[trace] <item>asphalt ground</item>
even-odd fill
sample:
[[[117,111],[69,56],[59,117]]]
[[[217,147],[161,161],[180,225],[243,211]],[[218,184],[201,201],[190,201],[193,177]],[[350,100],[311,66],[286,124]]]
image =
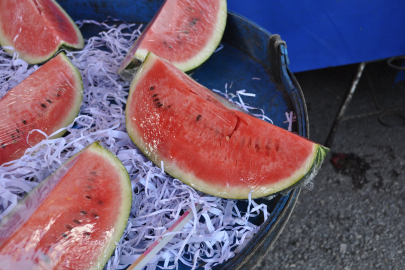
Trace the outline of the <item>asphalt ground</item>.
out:
[[[398,71],[388,66],[385,60],[367,64],[345,116],[351,116],[372,112],[377,110],[372,93],[373,90],[378,108],[383,109],[402,107],[401,111],[386,113],[380,116],[374,115],[344,120],[338,128],[331,150],[314,182],[313,191],[303,189],[291,217],[282,233],[266,257],[255,269],[405,269],[405,136],[405,125],[399,113],[405,116],[405,82],[394,85],[394,80]],[[324,144],[335,117],[346,93],[349,89],[356,73],[358,64],[299,73],[295,75],[303,90],[308,108],[310,128],[310,138],[316,142]],[[331,162],[333,156],[336,166]]]

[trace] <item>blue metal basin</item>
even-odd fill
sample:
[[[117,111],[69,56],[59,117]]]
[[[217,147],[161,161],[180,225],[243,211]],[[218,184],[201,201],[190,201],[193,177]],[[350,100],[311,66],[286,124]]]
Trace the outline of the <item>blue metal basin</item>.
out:
[[[248,92],[256,94],[256,98],[249,98],[249,105],[263,109],[266,115],[272,119],[275,125],[287,129],[286,112],[295,112],[296,120],[292,126],[292,130],[302,136],[309,137],[307,112],[303,94],[298,84],[288,68],[288,60],[286,46],[276,35],[272,35],[261,27],[241,16],[229,11],[226,29],[222,42],[224,48],[215,54],[205,63],[195,71],[192,76],[200,83],[211,89],[223,90],[227,82],[229,92],[244,89]],[[250,269],[263,258],[278,237],[287,222],[300,193],[300,189],[296,188],[283,196],[279,195],[271,200],[261,199],[258,203],[266,203],[270,214],[267,220],[258,219],[251,221],[261,226],[259,231],[235,257],[214,268],[217,269]],[[134,1],[118,0],[114,1],[98,0],[83,1],[79,0],[60,0],[58,1],[74,20],[87,20],[105,21],[109,16],[131,23],[147,23],[159,8],[163,1],[159,0],[144,0]],[[97,34],[101,29],[93,25],[86,25],[81,29],[85,39]],[[179,265],[179,269],[189,269],[184,265]],[[240,201],[241,207],[247,202]]]

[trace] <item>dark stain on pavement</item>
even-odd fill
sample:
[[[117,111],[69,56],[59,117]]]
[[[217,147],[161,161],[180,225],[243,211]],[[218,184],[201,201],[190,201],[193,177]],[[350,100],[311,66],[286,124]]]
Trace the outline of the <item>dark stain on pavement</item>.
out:
[[[354,189],[361,189],[368,181],[366,177],[366,172],[370,169],[370,165],[362,158],[352,153],[344,154],[346,153],[332,153],[331,162],[336,172],[340,173],[344,175],[350,176],[352,180],[352,184]]]

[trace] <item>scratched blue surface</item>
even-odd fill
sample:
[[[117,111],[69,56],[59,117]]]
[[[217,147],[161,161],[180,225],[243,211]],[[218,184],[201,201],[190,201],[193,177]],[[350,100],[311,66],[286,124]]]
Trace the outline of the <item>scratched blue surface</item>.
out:
[[[283,40],[287,42],[291,61],[290,69],[295,72],[380,59],[401,55],[405,55],[405,0],[388,0],[384,1],[378,0],[315,0],[301,1],[291,0],[257,0],[253,1],[237,0],[228,1],[228,8],[259,24],[270,32],[280,34]]]
[[[257,94],[257,98],[244,97],[244,101],[252,106],[262,108],[267,116],[273,120],[275,125],[287,129],[289,123],[284,123],[286,119],[285,113],[292,111],[297,112],[303,117],[298,117],[292,129],[301,135],[308,136],[305,103],[301,92],[295,83],[286,76],[291,76],[286,66],[280,67],[271,66],[269,41],[270,33],[257,25],[236,14],[230,13],[228,17],[227,25],[223,40],[224,48],[213,56],[199,68],[195,70],[192,76],[202,84],[209,88],[224,91],[225,84],[228,84],[228,92],[233,92],[244,89],[248,92]],[[80,0],[60,0],[59,2],[74,20],[90,19],[104,22],[109,16],[128,22],[148,23],[161,4],[162,0],[136,1],[119,0],[115,1],[98,0],[100,1],[90,0],[85,2]],[[250,220],[258,225],[264,223],[254,238],[250,240],[246,247],[232,259],[217,267],[216,269],[233,269],[237,266],[243,265],[243,269],[250,269],[250,265],[259,259],[260,254],[249,254],[259,244],[261,240],[265,239],[264,244],[259,247],[267,248],[277,236],[288,218],[288,214],[292,209],[300,190],[296,189],[284,196],[279,196],[270,201],[261,201],[267,204],[270,217],[266,220]],[[86,38],[97,34],[100,30],[98,26],[85,25],[81,30]],[[272,72],[273,68],[279,68],[282,76],[277,84]],[[180,262],[179,269],[191,269]],[[238,203],[242,207],[247,206],[245,200]],[[240,264],[247,258],[248,263]]]

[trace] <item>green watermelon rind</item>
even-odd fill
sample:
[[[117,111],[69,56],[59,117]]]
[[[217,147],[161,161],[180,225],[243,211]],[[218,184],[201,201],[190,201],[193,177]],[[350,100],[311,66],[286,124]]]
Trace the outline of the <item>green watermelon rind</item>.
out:
[[[208,58],[212,55],[219,45],[222,39],[223,33],[224,33],[227,19],[227,0],[220,0],[220,7],[218,13],[218,22],[215,29],[212,37],[202,51],[201,51],[196,55],[194,57],[183,63],[175,62],[170,62],[184,72],[188,72],[194,70],[208,60]],[[138,49],[135,53],[131,62],[129,62],[127,66],[122,69],[121,70],[121,66],[117,73],[124,79],[127,80],[132,77],[134,73],[138,71],[139,66],[144,62],[149,52],[148,50]]]
[[[129,110],[127,106],[126,113],[126,123],[127,131],[131,139],[135,144],[156,166],[161,167],[162,160],[164,164],[164,170],[173,177],[194,188],[205,193],[219,197],[230,199],[247,199],[251,190],[249,187],[244,187],[243,190],[237,188],[225,188],[222,186],[215,186],[211,184],[207,184],[190,173],[183,172],[179,167],[168,159],[160,156],[151,150],[138,134],[136,127],[131,125],[131,119],[129,119]],[[313,178],[318,171],[329,149],[318,144],[314,143],[312,153],[303,164],[291,177],[278,181],[278,183],[283,183],[275,189],[273,184],[266,186],[261,186],[259,191],[252,191],[251,198],[259,198],[283,193],[300,185]],[[128,102],[135,93],[134,89],[137,83],[142,76],[154,63],[153,59],[147,61],[148,57],[157,58],[150,52],[139,70],[131,84],[128,98]]]
[[[73,73],[75,77],[76,86],[75,84],[76,94],[76,101],[70,110],[70,112],[65,118],[61,125],[54,130],[56,131],[61,128],[66,127],[72,123],[77,116],[79,114],[83,99],[83,82],[82,77],[79,71],[72,63],[66,55],[62,52],[57,55],[61,55],[63,60],[68,64],[73,72]],[[49,138],[52,139],[59,138],[65,134],[67,130],[64,130]]]
[[[325,148],[320,145],[315,144],[312,155],[308,156],[307,162],[304,162],[301,168],[297,169],[296,172],[292,176],[277,182],[278,186],[276,189],[272,184],[265,186],[261,186],[259,191],[254,190],[251,195],[252,199],[260,198],[279,194],[283,194],[301,185],[307,181],[313,179],[319,170],[328,150],[326,152]],[[247,199],[251,190],[248,188],[244,188],[242,192],[230,192],[222,187],[218,187],[206,185],[209,188],[201,188],[201,186],[190,181],[186,181],[183,179],[189,179],[194,176],[183,176],[181,170],[179,174],[174,173],[178,179],[196,189],[208,194],[228,199]],[[166,161],[165,163],[165,170],[166,168]],[[218,190],[224,190],[222,192]]]
[[[62,48],[74,49],[75,50],[84,48],[84,40],[80,30],[75,23],[68,14],[55,0],[51,0],[60,11],[64,14],[71,24],[75,30],[75,32],[79,39],[79,44],[74,44],[68,43],[62,40],[60,41],[58,46],[52,51],[46,55],[39,57],[33,57],[29,55],[25,55],[19,52],[19,58],[25,61],[30,64],[39,64],[45,62],[51,58]],[[8,42],[0,26],[0,46],[9,46],[14,47]],[[11,50],[3,48],[8,54],[13,55],[14,52]]]
[[[133,133],[129,136],[137,146],[156,166],[161,167],[161,160],[164,164],[164,170],[170,175],[195,189],[214,196],[229,199],[242,199],[240,200],[248,199],[251,189],[246,187],[239,191],[237,187],[233,191],[229,188],[225,188],[222,186],[216,186],[209,184],[205,184],[203,180],[200,180],[193,175],[182,171],[179,167],[171,163],[168,159],[160,157],[148,150],[146,144],[141,141],[134,140],[137,136]],[[253,199],[265,197],[272,195],[283,194],[301,185],[307,181],[313,179],[320,168],[320,166],[326,155],[329,150],[325,150],[325,148],[319,145],[314,145],[313,153],[308,158],[309,161],[304,163],[303,166],[296,171],[303,170],[297,175],[295,174],[291,177],[278,181],[279,188],[275,188],[271,185],[267,186],[261,186],[259,191],[254,190],[251,195],[252,200]],[[301,168],[307,168],[311,167],[306,170]]]
[[[276,193],[271,195],[283,194],[291,190],[300,186],[308,181],[311,181],[316,175],[320,169],[323,162],[327,154],[329,153],[330,149],[325,147],[321,145],[317,145],[316,154],[315,159],[313,160],[311,168],[308,171],[303,177],[299,179],[292,185],[284,189],[279,191]]]
[[[26,195],[12,211],[4,217],[0,224],[0,226],[8,219],[13,218],[13,214],[18,214],[19,208],[30,198],[30,194],[37,192],[42,186],[46,185],[49,179],[54,175],[58,173],[74,159],[85,151],[89,150],[97,152],[102,155],[115,165],[121,176],[122,188],[124,195],[124,199],[120,209],[121,214],[117,220],[118,225],[114,231],[108,245],[100,255],[98,261],[94,263],[94,267],[89,269],[103,269],[104,266],[108,261],[117,246],[114,244],[119,242],[127,224],[131,208],[132,200],[132,189],[129,175],[125,167],[119,159],[112,153],[100,145],[99,142],[95,142],[80,151],[71,157],[56,170],[42,181]]]

